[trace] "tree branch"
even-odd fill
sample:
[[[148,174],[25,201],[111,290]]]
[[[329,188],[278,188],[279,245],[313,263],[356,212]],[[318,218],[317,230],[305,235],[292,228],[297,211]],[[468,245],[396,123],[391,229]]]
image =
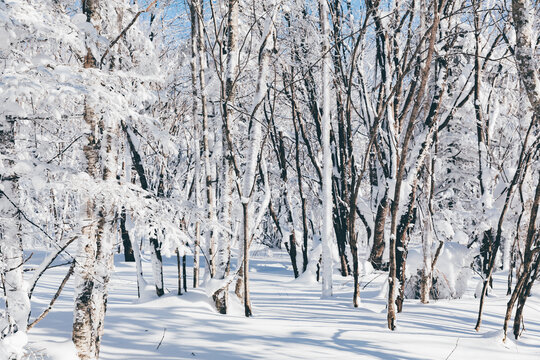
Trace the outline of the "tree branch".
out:
[[[141,14],[149,11],[157,2],[157,0],[154,0],[147,8],[136,13],[136,14],[129,24],[125,27],[122,31],[110,44],[103,55],[102,56],[100,60],[100,70],[102,66],[106,56],[109,52],[112,47],[120,40],[133,25],[138,18]]]
[[[75,261],[73,260],[69,269],[58,289],[54,296],[51,300],[49,306],[44,310],[42,314],[31,323],[27,326],[27,331],[28,331],[40,321],[49,313],[52,308],[52,307],[60,295],[67,282],[72,274],[73,274],[75,265]]]

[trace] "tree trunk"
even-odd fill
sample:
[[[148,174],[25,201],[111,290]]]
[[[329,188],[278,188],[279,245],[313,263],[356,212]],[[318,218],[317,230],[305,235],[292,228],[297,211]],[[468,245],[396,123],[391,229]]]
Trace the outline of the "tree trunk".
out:
[[[150,239],[150,247],[151,255],[152,271],[156,293],[158,297],[164,295],[164,290],[163,275],[162,264],[163,262],[160,249],[161,246],[157,238],[157,233],[152,237]]]
[[[540,81],[538,75],[537,63],[535,59],[532,36],[533,32],[533,21],[530,15],[531,5],[529,0],[512,0],[512,15],[516,32],[516,45],[515,56],[522,86],[525,90],[533,110],[533,121],[539,122],[540,117]],[[536,261],[536,267],[534,272],[537,276],[540,260],[537,253],[535,261],[534,258],[532,248],[534,236],[539,237],[535,233],[536,225],[535,225],[540,199],[540,177],[536,189],[535,197],[531,211],[531,215],[528,228],[522,272],[519,274],[515,289],[508,303],[503,329],[506,337],[507,327],[515,301],[519,298],[519,302],[514,321],[514,335],[516,339],[519,337],[523,321],[522,317],[522,313],[525,302],[536,276],[533,276],[528,285],[525,284],[532,271],[533,262]],[[536,246],[538,246],[538,240],[536,240]]]
[[[95,206],[94,199],[88,198],[85,204],[86,219],[82,231],[77,259],[76,273],[75,308],[72,339],[77,350],[78,357],[82,360],[88,360],[97,358],[96,347],[95,321],[92,317],[93,311],[92,303],[93,299],[95,264],[97,252],[97,236]],[[87,138],[87,144],[83,148],[87,163],[87,171],[92,178],[97,180],[99,176],[99,150],[101,146],[99,139],[94,136],[97,123],[93,108],[86,100],[84,118],[86,123],[91,130]],[[89,48],[84,63],[85,68],[90,68],[95,66],[92,55]],[[89,21],[97,1],[88,1],[86,11]]]
[[[221,85],[222,115],[222,138],[223,160],[222,164],[223,184],[223,192],[224,196],[223,203],[223,214],[227,226],[231,226],[230,217],[232,209],[233,166],[234,156],[229,139],[230,123],[232,116],[232,103],[236,96],[236,78],[238,70],[238,28],[239,6],[237,0],[228,0],[227,4],[228,8],[227,25],[227,45],[226,49],[227,53],[225,76],[225,80]],[[243,275],[244,269],[241,269],[236,283],[235,292],[238,297],[242,299],[243,279]],[[240,242],[240,246],[243,247],[243,242]],[[243,253],[242,248],[239,253]],[[238,265],[243,266],[243,264]]]
[[[126,212],[124,207],[122,207],[120,219],[120,228],[123,247],[124,253],[124,262],[135,262],[134,252],[129,234],[126,228]]]
[[[483,283],[482,292],[480,298],[478,315],[475,330],[479,331],[482,319],[483,307],[488,285],[490,282],[495,265],[496,255],[501,242],[504,220],[511,203],[514,190],[519,183],[521,185],[528,167],[530,152],[528,148],[528,142],[531,131],[536,123],[533,117],[530,124],[524,139],[516,169],[510,185],[507,191],[504,205],[498,220],[497,230],[490,257],[490,261],[486,270],[486,276]],[[521,222],[521,218],[525,209],[524,207],[523,210],[518,219],[518,224]],[[519,241],[517,231],[516,242]],[[511,275],[512,269],[510,271],[509,278]],[[509,284],[508,293],[511,287]],[[519,278],[518,273],[515,277]]]
[[[387,194],[388,190],[386,190],[384,195],[382,199],[377,208],[377,214],[376,212],[374,231],[373,239],[373,243],[370,255],[369,260],[373,267],[378,270],[383,270],[384,266],[383,261],[383,256],[385,247],[384,230],[385,230],[386,218],[390,207],[389,204],[389,199]]]
[[[155,236],[150,238],[149,240],[151,251],[151,257],[154,281],[156,289],[156,293],[159,297],[164,294],[163,285],[163,275],[161,251],[159,242],[157,238],[157,233]],[[126,136],[127,142],[130,149],[133,164],[138,175],[141,186],[143,190],[150,191],[141,157],[134,144],[131,137],[130,131],[125,123],[122,123],[122,128]],[[158,189],[158,196],[163,196],[163,168],[162,166]]]
[[[182,273],[181,258],[179,249],[176,249],[177,267],[177,273],[178,277],[177,284],[178,282],[177,291],[177,295],[182,295],[182,280],[183,278]]]
[[[141,257],[140,250],[140,243],[133,237],[131,237],[132,244],[132,248],[134,252],[134,256],[136,268],[137,278],[137,282],[138,296],[140,299],[141,295],[141,291],[145,289],[146,285],[146,281],[144,279],[143,274]]]
[[[514,26],[516,30],[516,45],[515,56],[517,61],[518,69],[522,85],[526,91],[527,95],[532,107],[533,112],[536,118],[536,121],[540,121],[540,80],[538,74],[537,63],[533,48],[533,21],[530,15],[531,5],[529,0],[512,0],[512,15],[514,22]]]
[[[195,241],[193,245],[193,288],[197,288],[199,284],[199,272],[200,264],[199,266],[200,250],[200,237],[195,239]]]
[[[319,12],[322,37],[322,94],[323,98],[322,119],[322,131],[321,135],[322,139],[323,164],[322,179],[322,267],[321,272],[322,276],[322,297],[330,297],[333,295],[332,284],[332,221],[333,210],[332,189],[332,155],[330,145],[330,132],[331,128],[330,117],[330,63],[329,54],[330,46],[329,42],[328,15],[328,5],[326,0],[319,0]]]
[[[524,249],[523,268],[507,306],[507,309],[503,329],[506,337],[507,328],[515,302],[518,300],[521,305],[521,310],[519,304],[514,321],[514,334],[517,340],[520,334],[521,325],[523,321],[522,316],[523,307],[531,287],[535,280],[538,272],[540,257],[537,250],[540,243],[536,226],[536,221],[540,204],[540,170],[537,175],[539,176],[531,209],[530,217]],[[535,276],[530,279],[532,272]]]
[[[434,186],[433,162],[428,155],[426,158],[426,169],[424,179],[424,185],[429,189],[426,198],[426,209],[424,216],[422,238],[423,262],[423,266],[421,282],[420,295],[421,302],[425,304],[429,303],[431,287],[432,287],[432,253],[433,239],[432,216],[433,212],[432,205]]]
[[[238,187],[238,192],[241,199],[243,210],[243,286],[244,292],[243,296],[244,302],[245,316],[248,317],[252,316],[249,288],[249,251],[252,238],[252,231],[256,230],[251,228],[250,214],[253,210],[252,201],[257,178],[257,168],[260,166],[263,148],[262,130],[261,123],[256,118],[257,111],[266,96],[267,90],[267,73],[272,49],[269,45],[273,44],[275,31],[274,26],[275,15],[276,13],[275,4],[271,4],[274,6],[271,17],[266,19],[265,29],[259,50],[259,67],[255,93],[251,107],[250,119],[251,127],[249,133],[249,137],[250,151],[247,158],[243,180],[242,188]],[[262,205],[259,211],[262,212],[266,211],[267,205]],[[232,144],[229,144],[230,155],[233,156],[232,151]],[[238,167],[235,167],[237,174],[239,173]],[[253,226],[259,225],[254,221]],[[269,191],[268,185],[266,191]]]
[[[182,257],[182,265],[183,283],[183,287],[185,292],[187,292],[187,257],[185,253],[184,254]]]
[[[433,10],[434,14],[429,36],[429,44],[427,50],[427,56],[422,68],[420,75],[420,82],[416,99],[410,113],[408,125],[405,134],[399,159],[394,192],[394,198],[391,207],[391,226],[390,243],[389,286],[387,316],[388,328],[393,331],[396,326],[396,313],[395,304],[397,285],[397,281],[396,272],[397,268],[396,259],[397,221],[402,184],[404,179],[409,143],[413,135],[414,126],[421,108],[422,101],[426,88],[427,81],[430,73],[431,62],[435,48],[435,42],[439,25],[441,12],[445,1],[443,0],[440,4],[436,3],[433,4]],[[415,192],[416,184],[412,188]],[[411,198],[410,205],[414,203]]]
[[[195,202],[197,207],[201,207],[200,190],[200,177],[201,173],[200,158],[200,135],[198,113],[198,96],[199,92],[197,76],[199,76],[201,82],[205,81],[203,65],[199,63],[199,74],[197,74],[197,62],[201,62],[200,56],[198,31],[199,33],[199,15],[198,0],[189,2],[190,7],[191,21],[191,57],[190,61],[192,88],[192,118],[194,129],[194,146],[195,170],[194,174]],[[196,288],[199,282],[199,262],[198,260],[200,248],[200,221],[197,221],[195,225],[194,257],[193,274],[193,287]],[[204,133],[203,136],[203,149],[206,161],[207,141]],[[203,103],[203,133],[205,132],[206,108]],[[205,101],[204,87],[201,85],[201,98]],[[180,292],[181,286],[178,287]]]
[[[163,265],[163,261],[161,253],[161,241],[159,241],[159,237],[158,230],[156,229],[153,236],[149,238],[150,244],[150,255],[152,267],[152,271],[153,277],[156,293],[158,297],[163,296],[165,292],[164,287]],[[158,198],[164,197],[164,164],[161,164],[157,194]]]
[[[357,235],[355,229],[356,201],[360,187],[360,183],[358,179],[353,179],[352,184],[352,189],[351,196],[349,204],[349,215],[348,219],[349,239],[351,252],[353,260],[353,278],[354,282],[353,289],[353,306],[358,308],[360,301],[359,267],[358,250],[358,246]]]
[[[24,285],[23,274],[23,262],[24,264],[22,241],[20,231],[20,216],[18,212],[18,176],[13,169],[15,163],[14,159],[16,155],[15,146],[15,124],[13,118],[6,116],[4,120],[0,122],[0,164],[2,171],[0,178],[0,262],[3,266],[0,270],[0,279],[5,298],[6,315],[8,322],[7,336],[17,332],[26,332],[28,319],[30,315],[30,300],[29,295]]]
[[[101,338],[103,332],[107,298],[107,287],[112,266],[112,237],[104,219],[109,210],[97,204],[94,199],[90,198],[85,203],[86,223],[83,227],[77,256],[75,302],[75,310],[73,326],[73,339],[78,355],[81,360],[98,358]],[[87,163],[87,171],[93,179],[99,180],[101,166],[99,156],[101,145],[101,140],[93,135],[98,132],[92,131],[88,137],[88,144],[83,148]],[[96,116],[88,102],[85,106],[84,118],[91,130],[97,126]],[[103,172],[103,180],[111,180],[113,172],[107,162],[104,167],[108,170]],[[110,138],[105,138],[109,144]]]
[[[249,290],[249,251],[250,233],[249,229],[250,225],[249,218],[249,203],[242,203],[243,211],[243,300],[244,306],[245,316],[248,317],[252,316],[251,304]]]
[[[94,198],[88,198],[84,204],[86,217],[79,243],[79,249],[76,258],[76,270],[75,307],[72,338],[79,358],[83,360],[97,359],[99,355],[100,344],[104,329],[104,324],[107,302],[107,289],[113,264],[113,238],[110,225],[106,218],[110,218],[111,210],[100,204]],[[82,147],[87,163],[87,172],[94,181],[116,181],[117,170],[116,165],[118,160],[113,149],[113,138],[118,136],[118,128],[112,123],[104,124],[103,120],[98,118],[94,110],[94,105],[87,96],[83,116],[89,130],[87,137],[87,143]],[[99,0],[88,0],[83,3],[83,13],[87,15],[87,21],[92,22],[97,29],[101,29],[100,6]],[[88,48],[84,63],[84,68],[89,69],[96,68],[96,60]],[[100,158],[100,152],[103,147],[103,158]]]
[[[518,301],[518,306],[514,317],[513,332],[514,336],[516,340],[521,336],[521,332],[524,327],[523,312],[526,301],[530,295],[532,287],[535,281],[538,277],[540,266],[540,257],[537,256],[535,261],[533,261],[536,265],[534,271],[531,276],[528,282],[521,292]],[[505,337],[506,335],[506,328],[505,330]]]
[[[294,219],[293,208],[291,204],[288,188],[288,176],[286,155],[286,151],[283,139],[283,135],[281,131],[277,131],[274,123],[272,123],[273,134],[275,138],[274,147],[278,161],[278,165],[280,169],[280,177],[282,181],[281,202],[284,205],[286,214],[286,224],[280,224],[276,216],[274,215],[277,227],[279,232],[282,237],[288,234],[288,244],[284,238],[285,246],[290,257],[293,270],[294,277],[298,279],[299,273],[297,259],[297,251],[296,228]],[[284,229],[289,230],[284,232]]]

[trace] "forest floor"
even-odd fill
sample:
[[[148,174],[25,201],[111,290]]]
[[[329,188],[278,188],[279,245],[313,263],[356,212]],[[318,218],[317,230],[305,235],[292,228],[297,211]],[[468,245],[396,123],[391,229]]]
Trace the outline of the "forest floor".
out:
[[[536,286],[524,312],[526,330],[518,342],[512,339],[502,342],[502,325],[506,304],[506,275],[498,272],[494,278],[494,293],[486,299],[485,311],[480,332],[474,332],[478,303],[473,294],[479,279],[474,277],[469,283],[469,290],[462,299],[433,301],[425,306],[417,300],[406,300],[402,314],[398,314],[398,328],[393,333],[386,328],[385,293],[383,287],[387,277],[382,273],[369,274],[361,278],[361,304],[359,308],[352,307],[352,279],[334,275],[334,297],[327,299],[320,299],[320,285],[308,278],[293,279],[288,255],[283,251],[262,249],[255,251],[251,266],[251,292],[254,316],[245,319],[240,303],[236,301],[231,304],[233,314],[221,315],[214,310],[203,288],[191,289],[191,276],[188,277],[188,292],[181,296],[176,295],[177,274],[175,258],[165,260],[165,283],[170,293],[158,299],[151,295],[148,288],[142,299],[138,300],[134,263],[124,263],[120,254],[115,257],[116,270],[112,278],[101,355],[101,360],[236,359],[455,359],[540,359],[540,286]],[[74,350],[70,340],[73,309],[73,282],[71,279],[50,314],[30,331],[29,338],[36,359],[73,360]],[[39,282],[33,297],[33,318],[45,308],[67,270],[66,266],[50,269]],[[150,263],[146,261],[143,268],[149,281],[151,272]],[[32,259],[39,260],[39,254]]]

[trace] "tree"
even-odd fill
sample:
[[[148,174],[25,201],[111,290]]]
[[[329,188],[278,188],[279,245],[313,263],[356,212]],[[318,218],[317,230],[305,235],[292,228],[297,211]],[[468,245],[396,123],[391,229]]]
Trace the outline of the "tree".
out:
[[[532,39],[532,31],[531,8],[528,0],[512,0],[512,15],[516,32],[516,46],[515,55],[522,86],[524,88],[532,108],[532,119],[528,134],[533,127],[537,128],[540,121],[540,82],[538,74],[537,62],[535,60]],[[540,199],[540,176],[537,183],[534,197],[532,203],[529,222],[526,235],[523,261],[520,274],[507,306],[503,329],[506,337],[508,323],[517,300],[518,304],[514,318],[513,333],[516,339],[520,336],[523,324],[523,311],[525,303],[530,294],[533,285],[538,276],[540,267],[539,244],[539,238],[536,224]],[[531,150],[533,153],[531,161],[537,162],[540,145],[535,142]]]
[[[8,115],[3,115],[0,125],[0,152],[2,156],[0,162],[2,169],[0,196],[0,217],[1,221],[0,230],[0,281],[5,299],[5,321],[0,321],[0,326],[5,334],[12,336],[25,336],[27,323],[30,312],[30,302],[23,278],[23,266],[24,262],[22,242],[20,231],[20,214],[18,204],[18,174],[14,166],[16,162],[15,141],[15,119]]]
[[[322,60],[322,98],[323,103],[322,108],[322,142],[323,162],[322,171],[323,175],[322,182],[323,215],[322,242],[322,296],[327,297],[332,296],[332,240],[332,211],[333,207],[332,192],[332,168],[330,142],[330,131],[331,127],[330,116],[330,92],[329,53],[330,49],[329,42],[328,19],[328,3],[324,0],[319,1],[319,12],[322,37],[322,46],[321,50]]]

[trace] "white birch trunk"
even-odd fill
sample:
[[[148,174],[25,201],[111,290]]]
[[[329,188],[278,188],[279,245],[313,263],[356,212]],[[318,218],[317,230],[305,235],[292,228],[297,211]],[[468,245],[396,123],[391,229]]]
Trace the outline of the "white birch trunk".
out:
[[[141,257],[140,248],[140,244],[136,237],[130,234],[130,240],[132,243],[133,252],[135,260],[137,281],[138,293],[138,297],[141,298],[141,292],[145,289],[147,284],[144,278],[143,274]]]
[[[228,10],[227,30],[228,35],[227,42],[227,54],[225,74],[225,80],[222,84],[221,94],[222,98],[222,149],[223,153],[222,166],[222,171],[223,185],[222,190],[223,198],[222,219],[223,225],[229,229],[231,228],[232,195],[233,181],[233,169],[232,165],[233,157],[232,151],[229,147],[229,142],[227,138],[227,133],[231,131],[232,125],[230,122],[232,118],[232,108],[230,104],[234,101],[236,93],[235,86],[235,80],[238,70],[237,58],[238,56],[238,19],[239,15],[238,0],[230,0],[227,2]],[[238,297],[242,297],[241,290],[243,287],[243,276],[241,270],[237,280],[235,291]],[[240,254],[244,253],[242,241],[239,245]],[[239,266],[242,266],[239,262]]]
[[[266,20],[266,21],[259,51],[259,68],[255,95],[252,101],[250,123],[251,121],[251,129],[249,135],[249,153],[243,180],[241,199],[243,210],[243,250],[244,300],[245,316],[252,316],[249,292],[249,248],[253,230],[251,225],[252,221],[250,215],[253,214],[253,192],[257,175],[257,167],[260,161],[262,140],[262,131],[260,122],[256,118],[257,111],[264,98],[266,93],[267,87],[266,81],[271,51],[268,46],[271,40],[273,40],[275,7],[273,3],[271,5],[274,9],[271,17]],[[259,211],[266,211],[266,209],[259,209]]]
[[[113,237],[107,221],[112,208],[105,204],[104,199],[95,199],[91,194],[86,201],[82,209],[85,220],[83,224],[76,261],[75,274],[75,303],[72,338],[80,360],[93,360],[99,357],[100,342],[103,334],[107,299],[107,288],[113,265]],[[87,143],[82,147],[87,163],[87,172],[94,181],[116,181],[117,167],[117,153],[114,148],[114,138],[118,136],[118,124],[111,122],[104,123],[97,115],[94,110],[97,104],[91,95],[85,98],[84,119],[88,128]],[[83,11],[99,31],[101,23],[99,0],[88,0],[84,3]],[[96,71],[96,62],[91,52],[88,48],[84,66],[89,71]],[[103,134],[98,130],[102,128]]]
[[[421,282],[420,297],[422,303],[428,303],[430,296],[429,297],[432,284],[432,255],[433,233],[431,218],[431,194],[432,190],[430,183],[430,175],[433,170],[431,166],[432,162],[430,156],[428,155],[425,160],[426,168],[424,179],[425,188],[428,188],[429,190],[426,196],[426,210],[424,216],[422,238],[423,262],[423,270]]]
[[[320,0],[319,5],[321,29],[322,33],[322,92],[323,96],[322,131],[323,172],[322,187],[323,216],[322,235],[322,267],[321,271],[322,283],[322,297],[329,297],[333,295],[332,282],[332,210],[333,206],[332,197],[332,166],[330,142],[330,130],[331,126],[330,121],[330,62],[329,55],[330,47],[329,43],[328,14],[328,6],[326,0]]]
[[[201,204],[200,191],[200,177],[201,173],[200,158],[200,131],[198,115],[198,94],[199,92],[197,78],[197,72],[198,68],[197,63],[200,57],[198,46],[199,36],[198,38],[199,26],[199,14],[198,1],[190,1],[191,23],[191,58],[190,63],[191,69],[192,91],[192,118],[194,129],[194,134],[193,145],[195,161],[194,187],[196,207],[200,208]],[[193,253],[194,253],[193,272],[193,287],[197,289],[199,281],[200,232],[200,221],[197,220],[195,226],[195,239]],[[203,123],[203,132],[204,130],[204,121]]]
[[[540,81],[538,73],[539,65],[537,54],[535,56],[533,45],[533,21],[531,11],[531,4],[529,0],[512,0],[512,14],[514,22],[514,26],[516,31],[516,48],[515,55],[517,62],[519,74],[522,84],[525,89],[533,110],[537,120],[540,119]]]
[[[79,359],[84,360],[97,359],[95,344],[95,335],[93,317],[93,294],[95,267],[95,262],[97,250],[97,217],[94,212],[95,206],[93,198],[87,198],[81,214],[84,219],[76,257],[75,278],[75,305],[73,325],[73,334],[72,338],[77,351]],[[88,143],[83,148],[84,153],[87,161],[87,172],[93,179],[97,179],[98,173],[99,143],[95,137],[95,115],[91,106],[87,103],[85,107],[84,117],[90,131],[87,139]]]
[[[204,168],[205,178],[207,217],[210,223],[210,228],[206,230],[206,237],[210,266],[210,274],[213,278],[216,274],[216,248],[215,233],[214,229],[216,221],[215,208],[215,199],[214,180],[211,157],[209,136],[210,132],[210,125],[208,121],[208,111],[206,81],[206,72],[207,66],[204,37],[203,33],[202,10],[202,5],[200,0],[195,0],[194,5],[196,12],[196,35],[197,55],[199,68],[198,75],[199,80],[202,120]]]

